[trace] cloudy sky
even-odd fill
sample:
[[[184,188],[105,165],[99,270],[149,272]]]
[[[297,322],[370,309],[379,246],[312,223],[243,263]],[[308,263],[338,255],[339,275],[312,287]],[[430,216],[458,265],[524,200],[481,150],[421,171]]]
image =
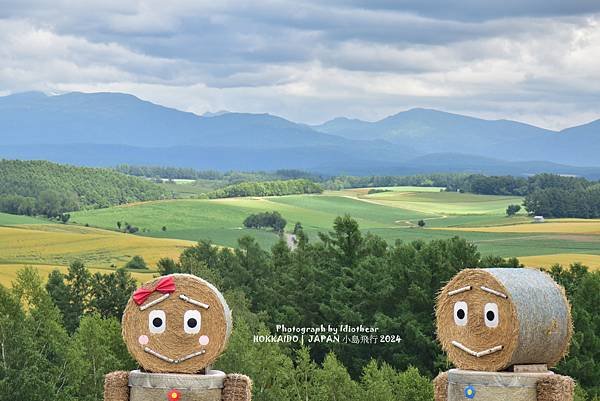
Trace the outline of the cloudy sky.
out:
[[[424,0],[261,0],[249,1],[227,0],[51,0],[0,0],[0,95],[36,89],[55,94],[70,91],[115,91],[131,93],[144,99],[200,114],[209,111],[267,112],[301,122],[318,123],[337,116],[374,120],[413,107],[426,107],[490,118],[509,118],[558,129],[600,118],[600,0],[507,0],[492,2],[477,0],[428,1]]]

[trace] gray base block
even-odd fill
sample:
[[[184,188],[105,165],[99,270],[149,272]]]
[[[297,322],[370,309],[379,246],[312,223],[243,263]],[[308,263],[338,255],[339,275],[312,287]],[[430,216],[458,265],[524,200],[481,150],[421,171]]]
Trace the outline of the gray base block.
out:
[[[551,371],[531,373],[497,372],[472,371],[455,369],[451,369],[448,373],[448,401],[461,401],[470,400],[493,401],[537,401],[536,389],[536,385],[539,379],[555,374]]]
[[[223,383],[226,376],[222,371],[210,370],[205,375],[187,374],[148,373],[137,370],[130,372],[129,376],[130,396],[130,401],[163,401],[167,400],[170,393],[176,390],[180,395],[179,400],[184,401],[220,401],[223,387]]]

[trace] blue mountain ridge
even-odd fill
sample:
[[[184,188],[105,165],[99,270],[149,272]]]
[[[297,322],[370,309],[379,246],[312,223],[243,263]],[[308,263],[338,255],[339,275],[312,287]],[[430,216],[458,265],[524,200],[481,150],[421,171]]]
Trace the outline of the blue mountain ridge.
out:
[[[73,93],[51,96],[38,92],[28,92],[0,97],[0,158],[44,159],[80,165],[110,166],[119,163],[168,165],[220,169],[267,170],[279,168],[298,168],[335,174],[343,172],[361,174],[399,173],[405,171],[417,172],[470,171],[519,174],[542,171],[591,175],[595,173],[593,168],[578,169],[570,166],[600,166],[596,156],[600,148],[600,121],[556,132],[509,120],[487,120],[427,109],[412,109],[375,122],[338,118],[317,126],[296,123],[274,115],[227,112],[213,113],[203,116],[162,106],[122,93]]]

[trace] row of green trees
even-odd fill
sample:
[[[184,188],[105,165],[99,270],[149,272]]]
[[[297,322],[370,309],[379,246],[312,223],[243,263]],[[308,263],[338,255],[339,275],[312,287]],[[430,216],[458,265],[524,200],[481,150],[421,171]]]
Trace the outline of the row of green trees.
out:
[[[305,171],[294,169],[282,169],[271,172],[265,172],[261,171],[253,172],[249,172],[231,171],[223,172],[212,170],[198,170],[191,168],[156,166],[135,166],[123,164],[115,167],[114,170],[130,175],[151,178],[207,180],[222,181],[227,184],[236,184],[242,182],[250,182],[295,179],[309,179],[316,182],[322,181],[322,176]]]
[[[63,193],[53,190],[47,190],[39,193],[37,197],[33,197],[17,195],[0,195],[0,212],[21,215],[26,215],[31,216],[42,215],[51,218],[70,216],[66,212],[79,210],[80,204],[77,196],[73,193]]]
[[[292,180],[284,180],[257,182],[244,182],[239,184],[231,185],[205,194],[202,196],[210,199],[236,197],[259,196],[278,196],[296,194],[316,194],[324,192],[322,187],[318,184],[306,179],[296,179]]]
[[[449,188],[453,190],[463,187],[465,181],[469,176],[469,174],[457,173],[442,173],[434,174],[420,174],[408,176],[338,176],[327,179],[323,184],[326,189],[337,190],[352,188],[383,187],[400,186],[438,187]]]
[[[141,178],[129,176],[110,169],[79,167],[64,165],[43,161],[0,160],[0,210],[10,213],[32,215],[41,214],[53,217],[65,212],[77,210],[81,208],[100,208],[132,202],[160,199],[169,195],[159,186]]]
[[[282,234],[288,222],[283,218],[279,212],[275,211],[272,212],[263,212],[249,215],[243,222],[244,227],[249,228],[271,228],[275,231]]]
[[[459,187],[451,187],[450,190],[461,189],[467,192],[488,195],[501,195],[524,196],[540,191],[548,189],[558,189],[566,191],[579,191],[597,185],[599,182],[590,181],[582,177],[564,176],[544,173],[531,176],[527,178],[510,176],[495,176],[473,175],[465,176]]]
[[[524,200],[524,206],[530,214],[541,215],[546,217],[565,218],[600,218],[600,183],[586,188],[568,189],[555,188],[539,189],[527,195]]]

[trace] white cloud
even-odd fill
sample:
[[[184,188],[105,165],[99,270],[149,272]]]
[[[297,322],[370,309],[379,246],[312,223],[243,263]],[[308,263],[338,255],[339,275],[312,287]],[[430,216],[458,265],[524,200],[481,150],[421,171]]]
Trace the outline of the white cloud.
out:
[[[492,18],[482,11],[468,19],[439,18],[439,10],[406,10],[357,7],[345,1],[340,7],[325,3],[278,0],[256,2],[179,0],[168,2],[154,0],[77,2],[70,0],[52,2],[30,1],[15,2],[0,9],[0,86],[5,91],[41,90],[124,91],[161,104],[199,113],[224,109],[251,112],[271,112],[297,121],[318,122],[340,115],[373,120],[412,107],[428,107],[492,118],[512,118],[552,128],[560,128],[600,117],[600,20],[597,14],[586,14],[548,17],[545,12],[515,7],[514,17],[508,11],[499,18]],[[589,6],[582,5],[567,12],[573,15]]]

